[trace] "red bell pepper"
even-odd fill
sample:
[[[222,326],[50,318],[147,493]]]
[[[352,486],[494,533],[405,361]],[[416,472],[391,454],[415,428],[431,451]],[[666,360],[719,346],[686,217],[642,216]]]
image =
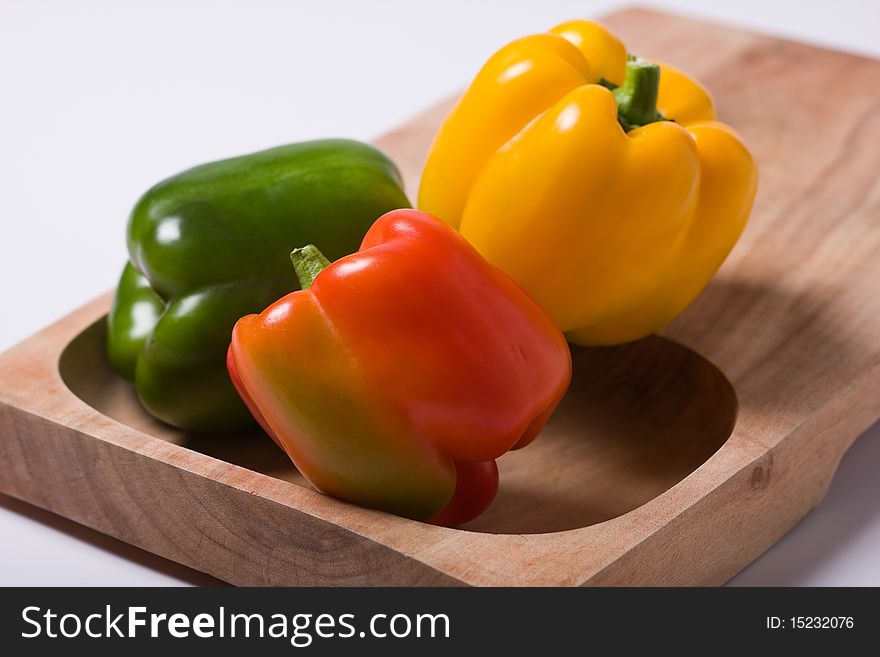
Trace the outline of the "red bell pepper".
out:
[[[509,450],[526,445],[538,434],[567,389],[571,374],[570,354],[563,334],[519,286],[478,254],[458,233],[434,217],[415,210],[396,210],[380,217],[365,236],[360,251],[329,264],[315,247],[300,248],[291,255],[303,288],[284,297],[259,314],[241,318],[234,328],[227,362],[233,382],[259,422],[316,488],[338,498],[407,517],[452,526],[477,517],[494,498],[499,481],[495,459]]]

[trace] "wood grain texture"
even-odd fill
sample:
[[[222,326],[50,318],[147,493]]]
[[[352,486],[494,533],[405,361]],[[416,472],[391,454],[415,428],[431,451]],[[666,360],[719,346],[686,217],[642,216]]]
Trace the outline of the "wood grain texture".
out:
[[[722,119],[736,126],[756,154],[762,177],[755,210],[742,239],[706,292],[659,336],[616,349],[575,350],[576,380],[555,418],[532,447],[501,459],[503,488],[489,512],[462,530],[439,528],[347,505],[313,492],[267,438],[257,435],[197,439],[151,420],[101,359],[102,323],[110,295],[98,299],[0,356],[0,487],[2,491],[235,584],[444,584],[502,585],[720,584],[773,544],[822,498],[845,450],[880,414],[880,86],[880,62],[644,10],[627,10],[605,20],[635,52],[692,70],[713,91]],[[399,163],[412,194],[430,139],[451,100],[376,142]]]

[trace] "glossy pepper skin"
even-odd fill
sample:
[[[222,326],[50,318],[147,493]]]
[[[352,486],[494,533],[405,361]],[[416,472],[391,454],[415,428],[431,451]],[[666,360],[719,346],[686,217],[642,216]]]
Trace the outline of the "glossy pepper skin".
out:
[[[419,193],[419,208],[442,218],[461,232],[484,256],[514,278],[539,302],[572,342],[588,345],[614,344],[641,338],[671,321],[700,293],[736,242],[750,213],[757,185],[757,167],[740,137],[730,127],[717,122],[712,99],[701,85],[673,67],[629,57],[621,41],[598,23],[579,20],[509,43],[488,61],[441,127],[430,150]]]
[[[289,294],[258,314],[241,318],[234,328],[227,361],[232,379],[262,425],[316,488],[338,498],[403,516],[453,526],[479,515],[493,499],[499,482],[494,459],[533,440],[559,402],[570,382],[571,362],[566,341],[550,319],[512,280],[486,261],[451,228],[432,216],[413,210],[397,210],[380,217],[365,236],[360,251],[321,269],[309,288]],[[292,255],[300,271],[319,271],[311,246]]]
[[[107,354],[114,368],[134,383],[138,395],[149,412],[169,424],[191,431],[229,431],[253,424],[252,417],[234,389],[224,363],[232,327],[240,316],[259,311],[298,285],[288,257],[292,248],[312,242],[335,258],[354,252],[376,216],[389,210],[409,206],[394,164],[373,147],[349,140],[324,140],[294,144],[199,166],[161,182],[145,193],[133,210],[128,225],[129,262],[124,269],[108,320]]]

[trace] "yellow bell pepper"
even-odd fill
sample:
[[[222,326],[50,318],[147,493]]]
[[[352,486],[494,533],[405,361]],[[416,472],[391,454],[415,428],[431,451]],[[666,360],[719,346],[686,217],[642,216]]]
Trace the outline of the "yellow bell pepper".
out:
[[[614,344],[641,338],[671,321],[702,291],[738,239],[751,210],[757,186],[757,166],[742,140],[730,127],[716,121],[713,100],[699,83],[672,67],[629,56],[620,40],[596,22],[575,20],[507,44],[488,61],[442,125],[432,145],[421,182],[418,206],[454,226],[489,260],[523,285],[574,343],[590,345]]]

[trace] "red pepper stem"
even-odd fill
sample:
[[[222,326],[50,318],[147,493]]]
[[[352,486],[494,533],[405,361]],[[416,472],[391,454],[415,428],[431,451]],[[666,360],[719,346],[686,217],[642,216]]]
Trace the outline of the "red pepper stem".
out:
[[[660,69],[658,65],[635,56],[629,56],[626,66],[625,78],[623,84],[612,92],[618,104],[618,115],[627,131],[662,119],[656,108],[660,76]]]
[[[331,264],[319,249],[313,245],[310,244],[304,247],[295,249],[291,252],[290,257],[297,275],[302,290],[308,289],[313,283],[315,279],[322,270]]]

